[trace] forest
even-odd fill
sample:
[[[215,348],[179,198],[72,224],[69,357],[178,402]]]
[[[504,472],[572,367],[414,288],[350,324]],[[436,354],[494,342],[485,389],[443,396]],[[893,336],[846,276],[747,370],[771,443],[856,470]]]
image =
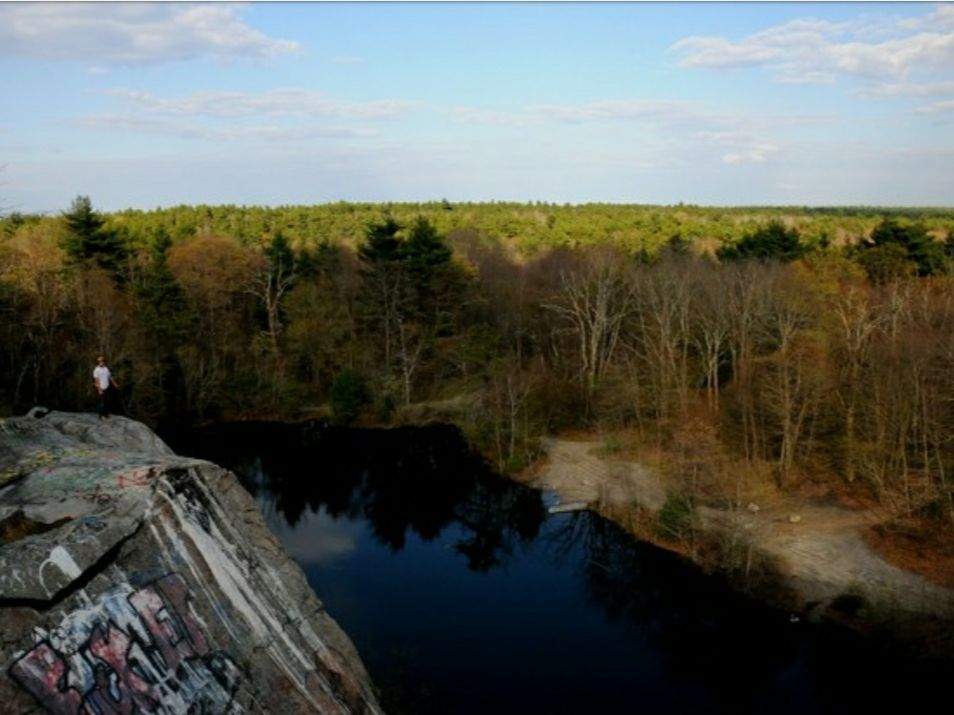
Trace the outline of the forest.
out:
[[[9,214],[0,221],[0,414],[21,413],[38,403],[56,409],[91,410],[97,401],[90,374],[97,354],[105,354],[121,387],[122,410],[151,424],[265,417],[289,419],[320,415],[341,423],[392,424],[436,406],[458,406],[454,419],[477,448],[502,471],[522,469],[538,456],[541,435],[579,429],[606,435],[606,449],[653,448],[684,476],[691,497],[743,504],[754,489],[836,493],[875,503],[921,533],[954,533],[954,209],[913,209],[511,204],[339,204],[283,207],[187,206],[145,211],[98,212],[87,197],[79,197],[60,216]]]

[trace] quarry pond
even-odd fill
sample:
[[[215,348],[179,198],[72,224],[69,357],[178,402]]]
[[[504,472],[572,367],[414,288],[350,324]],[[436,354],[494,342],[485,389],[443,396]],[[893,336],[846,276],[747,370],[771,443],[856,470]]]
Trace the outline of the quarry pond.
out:
[[[795,713],[877,711],[944,692],[950,673],[946,665],[919,663],[873,646],[866,638],[831,625],[806,623],[748,600],[674,555],[634,539],[609,522],[589,512],[548,513],[549,496],[496,475],[469,451],[456,429],[441,426],[379,430],[248,422],[216,425],[177,436],[172,442],[177,453],[207,459],[234,471],[258,503],[269,527],[303,570],[323,605],[356,644],[388,713],[485,713],[716,712]]]

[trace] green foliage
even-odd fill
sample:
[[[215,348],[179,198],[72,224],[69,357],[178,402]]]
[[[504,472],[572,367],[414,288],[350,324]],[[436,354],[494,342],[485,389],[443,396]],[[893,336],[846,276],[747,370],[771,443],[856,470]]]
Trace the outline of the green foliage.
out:
[[[93,209],[89,196],[78,196],[73,202],[69,211],[62,214],[67,231],[64,248],[72,260],[78,263],[94,262],[112,274],[117,275],[126,257],[127,251],[118,231],[107,227],[105,219]]]
[[[330,402],[333,419],[338,424],[350,424],[359,416],[361,412],[370,402],[370,397],[366,382],[363,376],[352,370],[344,370],[334,377],[330,390]]]
[[[147,334],[160,345],[173,346],[183,337],[186,326],[186,306],[183,290],[169,268],[167,252],[171,243],[167,234],[160,229],[151,248],[151,261],[140,274],[134,285],[134,290],[138,300],[140,321]]]
[[[943,244],[933,239],[928,233],[924,225],[920,223],[904,225],[891,218],[885,218],[872,232],[868,250],[891,247],[895,255],[899,255],[898,248],[903,251],[908,261],[914,264],[918,275],[925,276],[940,274],[945,268],[945,248]]]
[[[394,371],[400,375],[405,403],[410,403],[416,374],[423,356],[429,356],[435,349],[437,340],[448,335],[453,327],[453,314],[459,307],[463,283],[451,260],[453,254],[445,239],[426,218],[418,217],[405,238],[402,234],[402,226],[388,216],[382,221],[370,223],[366,230],[366,239],[358,251],[363,279],[361,293],[364,320],[375,327],[378,339],[377,345],[387,373]]]
[[[298,264],[293,253],[290,245],[283,232],[279,230],[268,244],[264,250],[264,255],[270,266],[272,273],[277,275],[291,273],[296,269]]]
[[[603,438],[602,442],[598,450],[598,454],[603,457],[609,457],[618,454],[623,450],[624,446],[622,441],[618,435],[611,433],[607,433]]]
[[[558,246],[586,246],[609,241],[634,253],[642,249],[654,255],[669,238],[678,233],[687,243],[708,242],[730,244],[775,219],[795,227],[802,236],[866,236],[884,216],[923,222],[930,230],[948,231],[954,221],[953,209],[853,207],[820,208],[782,207],[723,207],[598,204],[571,205],[540,203],[455,203],[449,211],[441,201],[425,203],[388,203],[387,210],[395,223],[409,227],[419,215],[428,219],[442,236],[461,231],[471,231],[490,241],[507,243],[525,256]],[[142,245],[159,224],[165,227],[175,242],[202,233],[228,235],[248,244],[280,229],[295,247],[311,249],[322,242],[332,240],[354,248],[365,240],[368,223],[378,221],[383,208],[379,203],[340,203],[306,206],[259,207],[251,206],[181,206],[151,211],[128,210],[108,216],[108,226],[128,232],[130,245]]]
[[[177,399],[181,392],[181,372],[176,357],[176,349],[186,338],[190,320],[183,290],[169,268],[167,255],[172,240],[161,226],[154,236],[150,251],[150,261],[138,275],[133,285],[133,292],[135,297],[137,325],[145,352],[140,363],[141,367],[151,363],[154,369],[144,377],[144,411],[152,415],[167,415],[175,413]]]
[[[367,225],[365,232],[365,241],[359,249],[358,253],[361,260],[368,266],[397,262],[402,259],[402,240],[397,236],[402,227],[389,215],[379,222],[372,222]]]
[[[0,219],[0,233],[8,237],[14,235],[21,226],[39,222],[42,217],[38,215],[28,215],[26,216],[19,212],[13,211],[6,216]]]
[[[414,275],[423,279],[428,279],[433,271],[448,263],[453,253],[432,223],[420,215],[412,226],[408,237],[402,248],[403,257],[408,263]]]
[[[805,252],[805,247],[801,244],[798,231],[794,229],[788,229],[780,221],[772,221],[768,225],[760,227],[751,233],[744,236],[737,244],[723,246],[716,253],[721,260],[741,260],[748,259],[775,260],[785,262],[791,261],[801,257]]]
[[[887,243],[882,245],[872,247],[860,252],[858,261],[865,270],[869,278],[873,283],[881,285],[914,275],[918,269],[915,262],[911,260],[908,252],[902,245],[895,243]]]
[[[462,287],[460,277],[453,268],[451,248],[447,244],[446,239],[425,217],[419,217],[412,226],[408,237],[402,248],[402,252],[414,300],[414,309],[423,319],[433,323],[434,327],[441,331],[445,329],[448,316],[456,307]]]
[[[671,540],[680,541],[689,537],[692,530],[694,515],[693,505],[691,499],[685,495],[674,493],[669,493],[663,506],[658,513],[657,520],[658,535],[663,538]]]

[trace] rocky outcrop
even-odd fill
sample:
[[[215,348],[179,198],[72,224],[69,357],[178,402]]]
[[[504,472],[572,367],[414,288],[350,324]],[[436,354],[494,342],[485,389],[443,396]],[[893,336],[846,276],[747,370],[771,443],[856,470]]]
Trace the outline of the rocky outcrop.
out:
[[[363,664],[349,639],[323,610],[301,572],[266,528],[253,501],[231,473],[211,463],[177,456],[144,425],[118,416],[102,423],[93,416],[52,412],[0,421],[0,689],[1,712],[102,713],[380,713]]]

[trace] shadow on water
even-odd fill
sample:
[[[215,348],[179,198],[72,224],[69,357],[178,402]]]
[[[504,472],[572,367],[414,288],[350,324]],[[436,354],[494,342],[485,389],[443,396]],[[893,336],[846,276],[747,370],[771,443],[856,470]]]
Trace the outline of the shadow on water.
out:
[[[853,712],[869,707],[882,712],[890,701],[909,705],[941,688],[949,665],[916,666],[873,652],[861,638],[834,628],[789,623],[788,617],[732,593],[720,579],[704,574],[672,554],[633,539],[614,524],[588,512],[548,515],[540,493],[495,475],[469,451],[455,428],[440,426],[378,430],[330,428],[314,424],[238,423],[213,426],[172,440],[177,451],[212,460],[236,472],[332,614],[356,642],[389,712],[431,713],[607,712],[638,707],[645,712]]]
[[[297,526],[305,513],[322,510],[334,519],[363,520],[370,524],[378,541],[394,552],[401,551],[411,531],[426,543],[435,540],[452,522],[466,527],[467,538],[455,541],[454,548],[466,557],[469,569],[484,572],[500,564],[517,542],[534,540],[547,514],[538,493],[488,473],[482,460],[466,449],[456,429],[442,426],[385,430],[373,430],[306,427],[299,432],[277,424],[245,423],[211,428],[202,434],[202,456],[234,470],[253,496],[264,497],[291,528]],[[249,432],[249,439],[235,434],[236,429]],[[271,447],[263,452],[263,442]]]

